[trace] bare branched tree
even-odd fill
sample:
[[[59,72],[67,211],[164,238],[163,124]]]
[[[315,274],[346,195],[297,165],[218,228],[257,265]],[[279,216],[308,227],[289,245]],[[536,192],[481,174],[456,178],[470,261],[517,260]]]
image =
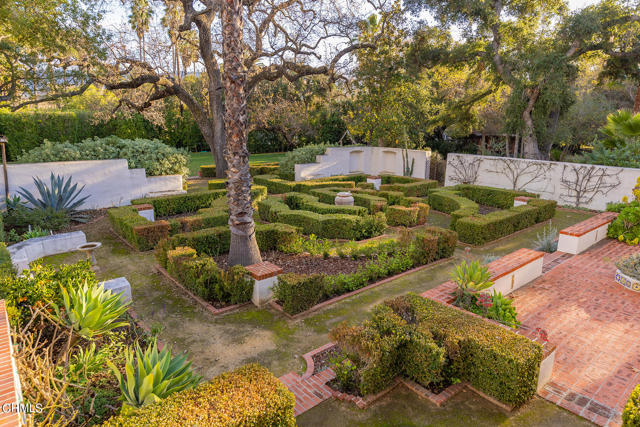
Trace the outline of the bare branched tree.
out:
[[[472,184],[476,183],[481,162],[480,158],[467,159],[465,156],[455,155],[447,162],[447,168],[452,168],[450,177],[452,181],[458,184]]]
[[[543,182],[549,179],[549,174],[552,168],[552,164],[548,162],[536,161],[531,161],[509,158],[495,158],[495,168],[491,172],[504,176],[511,184],[513,190],[524,190],[531,185]]]
[[[564,165],[560,183],[564,191],[561,195],[562,200],[576,207],[582,207],[590,204],[598,194],[605,194],[609,191],[618,187],[621,183],[619,176],[623,170],[622,168],[617,172],[610,172],[608,168],[599,166],[577,165]]]

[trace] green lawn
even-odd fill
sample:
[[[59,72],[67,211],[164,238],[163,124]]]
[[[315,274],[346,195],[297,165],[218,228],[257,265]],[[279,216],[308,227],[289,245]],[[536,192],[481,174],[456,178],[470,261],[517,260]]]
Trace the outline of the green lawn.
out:
[[[212,154],[209,152],[199,152],[197,153],[190,153],[188,165],[190,171],[190,175],[193,176],[197,175],[201,165],[210,165],[215,164]],[[250,154],[250,163],[259,163],[278,162],[283,158],[285,153],[266,153],[262,154]]]

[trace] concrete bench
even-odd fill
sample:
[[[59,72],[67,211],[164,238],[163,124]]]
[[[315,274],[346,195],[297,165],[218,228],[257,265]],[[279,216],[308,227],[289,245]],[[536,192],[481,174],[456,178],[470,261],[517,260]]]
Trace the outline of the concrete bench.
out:
[[[491,293],[494,291],[500,292],[504,295],[508,294],[521,287],[542,275],[543,258],[546,253],[525,248],[521,248],[488,264],[488,269],[491,275],[491,279],[495,284],[487,291]]]
[[[607,230],[610,223],[616,218],[618,214],[614,212],[604,212],[572,226],[559,231],[558,251],[574,254],[578,254],[583,252],[595,244],[607,237]]]
[[[29,239],[19,243],[12,245],[7,248],[10,254],[12,262],[19,273],[28,268],[31,262],[43,257],[73,251],[79,246],[87,243],[85,234],[80,230],[75,232],[65,233]]]

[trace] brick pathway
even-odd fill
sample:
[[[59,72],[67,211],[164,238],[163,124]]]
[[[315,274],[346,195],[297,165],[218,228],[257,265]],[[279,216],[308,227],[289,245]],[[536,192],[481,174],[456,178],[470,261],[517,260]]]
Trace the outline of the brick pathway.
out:
[[[640,250],[612,240],[607,240],[581,254],[566,260],[530,284],[513,293],[519,318],[523,324],[546,330],[551,341],[558,346],[552,380],[539,394],[545,398],[600,425],[616,425],[620,423],[620,414],[633,387],[640,382],[640,294],[627,290],[614,282],[615,261],[624,256]]]
[[[279,378],[295,396],[295,407],[294,411],[296,416],[314,407],[332,397],[332,390],[324,384],[336,377],[334,373],[330,368],[318,373],[318,374],[307,377],[306,375],[300,376],[294,372],[288,373]]]

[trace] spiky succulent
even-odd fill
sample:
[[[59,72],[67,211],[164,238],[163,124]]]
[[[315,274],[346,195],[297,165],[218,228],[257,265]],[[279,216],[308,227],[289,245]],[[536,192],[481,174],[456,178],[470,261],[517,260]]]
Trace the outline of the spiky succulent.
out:
[[[51,173],[49,186],[42,180],[38,177],[33,178],[34,183],[39,194],[39,198],[31,192],[23,187],[16,191],[37,209],[52,209],[55,211],[65,211],[70,213],[74,211],[84,203],[90,196],[78,198],[86,186],[79,188],[77,183],[72,185],[72,177],[70,176],[65,180],[64,176],[55,175]]]
[[[173,393],[198,386],[202,378],[194,374],[191,368],[191,364],[184,354],[172,358],[170,349],[166,347],[160,352],[158,351],[156,339],[146,349],[144,353],[137,342],[135,346],[135,352],[130,348],[125,349],[125,375],[111,362],[107,362],[114,373],[119,383],[124,403],[123,410],[128,406],[135,408],[150,404],[167,397]]]
[[[120,295],[105,289],[102,284],[90,284],[85,281],[84,285],[77,287],[61,288],[64,308],[64,312],[54,303],[55,316],[58,321],[65,326],[73,328],[75,334],[84,338],[89,339],[116,328],[129,325],[126,321],[121,321],[120,318],[128,308],[128,303],[123,302]]]
[[[492,286],[491,276],[486,266],[481,266],[479,262],[475,261],[469,264],[463,260],[462,263],[455,267],[454,271],[451,274],[452,279],[461,291],[478,292],[486,289]]]

